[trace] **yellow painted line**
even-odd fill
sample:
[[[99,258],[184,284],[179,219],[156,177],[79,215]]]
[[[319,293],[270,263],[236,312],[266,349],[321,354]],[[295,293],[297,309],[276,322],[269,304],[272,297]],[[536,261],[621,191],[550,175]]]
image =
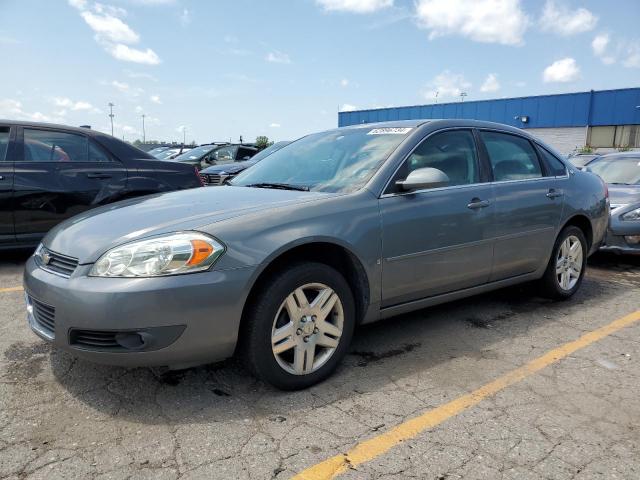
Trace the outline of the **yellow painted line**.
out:
[[[9,292],[23,291],[23,287],[21,286],[17,286],[19,287],[12,287],[4,288],[0,288],[0,293]]]
[[[640,321],[640,309],[609,324],[585,334],[578,339],[560,346],[483,386],[474,391],[428,411],[395,427],[388,431],[358,444],[345,454],[335,456],[308,468],[295,476],[293,480],[323,480],[332,479],[351,468],[369,461],[385,453],[402,442],[415,437],[422,432],[434,427],[468,409],[476,405],[486,398],[504,389],[565,358],[573,353],[598,341],[628,326]]]

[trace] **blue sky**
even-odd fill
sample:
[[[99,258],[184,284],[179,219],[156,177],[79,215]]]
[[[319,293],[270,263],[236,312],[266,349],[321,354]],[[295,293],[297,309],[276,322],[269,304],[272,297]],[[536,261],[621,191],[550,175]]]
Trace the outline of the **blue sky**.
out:
[[[74,125],[86,124],[109,132],[108,103],[115,103],[115,135],[131,140],[142,137],[141,115],[145,113],[147,139],[180,140],[185,127],[187,141],[203,142],[266,135],[273,139],[292,139],[313,131],[336,127],[338,110],[433,103],[460,100],[460,92],[467,93],[466,100],[638,86],[640,78],[640,2],[636,0],[560,0],[550,1],[486,0],[141,0],[0,0],[0,55],[3,65],[0,81],[0,118],[43,120]]]

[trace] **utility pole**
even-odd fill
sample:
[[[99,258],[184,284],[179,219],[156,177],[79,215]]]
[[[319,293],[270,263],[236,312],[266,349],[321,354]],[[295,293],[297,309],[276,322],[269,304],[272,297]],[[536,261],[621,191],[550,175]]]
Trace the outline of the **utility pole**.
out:
[[[460,94],[461,102],[465,101],[464,100],[464,96],[465,98],[468,94],[465,92],[461,92]]]
[[[142,119],[142,124],[143,140],[143,144],[146,144],[146,140],[145,123],[145,114],[143,114],[141,115]]]
[[[183,145],[187,144],[186,143],[186,126],[184,126],[183,129]]]
[[[435,94],[435,101],[436,105],[438,103],[438,99],[439,91],[436,91]]]
[[[111,125],[111,134],[113,137],[114,133],[113,118],[114,118],[113,109],[113,108],[115,105],[111,102],[109,102],[108,105],[110,109],[110,114],[109,114]]]

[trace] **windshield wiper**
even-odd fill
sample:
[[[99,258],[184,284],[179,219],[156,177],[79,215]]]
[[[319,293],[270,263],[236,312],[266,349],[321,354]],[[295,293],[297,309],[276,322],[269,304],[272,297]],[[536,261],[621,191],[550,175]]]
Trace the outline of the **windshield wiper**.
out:
[[[309,187],[301,185],[297,185],[284,183],[279,183],[264,182],[260,183],[249,184],[245,187],[260,188],[267,188],[287,190],[304,191],[309,191]]]

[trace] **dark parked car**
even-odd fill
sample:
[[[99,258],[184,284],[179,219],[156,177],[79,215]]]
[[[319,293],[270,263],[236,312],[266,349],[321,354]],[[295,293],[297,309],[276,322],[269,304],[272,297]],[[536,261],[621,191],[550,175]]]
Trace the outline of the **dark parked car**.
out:
[[[91,208],[123,199],[149,194],[201,186],[201,181],[192,167],[158,161],[146,153],[113,137],[87,129],[57,125],[0,120],[0,247],[35,246],[48,230],[63,220]]]
[[[600,176],[608,185],[611,204],[611,217],[608,232],[602,250],[612,251],[618,253],[627,253],[640,254],[640,152],[613,153],[602,156],[588,165],[588,170]]]
[[[573,165],[580,169],[583,169],[600,156],[600,154],[591,153],[593,154],[578,154],[569,156],[568,159]]]
[[[547,146],[519,129],[493,123],[465,120],[393,122],[346,127],[307,136],[282,148],[236,177],[230,185],[164,194],[117,204],[80,215],[53,229],[26,265],[24,280],[29,324],[36,334],[73,354],[99,362],[124,365],[166,365],[177,368],[223,359],[237,351],[259,377],[283,389],[305,388],[327,377],[346,354],[356,325],[534,279],[544,294],[560,300],[572,296],[581,285],[588,255],[599,248],[607,227],[609,206],[604,182],[598,176],[572,168]]]
[[[281,141],[275,143],[259,152],[248,160],[241,160],[231,163],[227,163],[220,165],[211,166],[200,171],[200,175],[204,184],[211,186],[219,186],[232,179],[241,172],[260,161],[291,142],[287,141]]]
[[[192,165],[199,169],[205,168],[211,165],[220,165],[242,160],[247,160],[254,156],[259,150],[253,146],[241,144],[210,144],[197,147],[174,158],[173,161]]]

